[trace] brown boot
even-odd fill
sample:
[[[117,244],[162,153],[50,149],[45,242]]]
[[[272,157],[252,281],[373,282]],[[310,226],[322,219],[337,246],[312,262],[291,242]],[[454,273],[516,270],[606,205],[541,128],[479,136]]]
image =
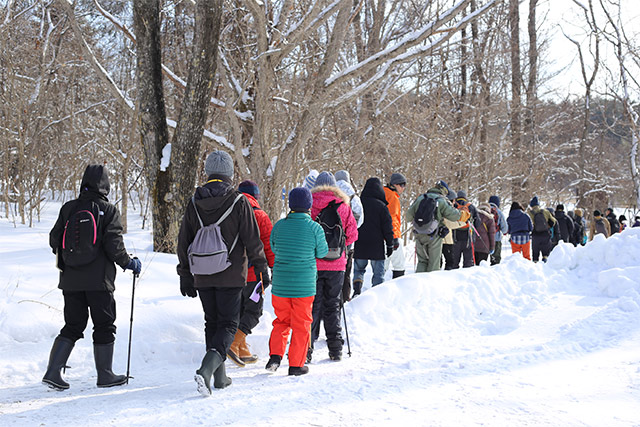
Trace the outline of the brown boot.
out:
[[[240,357],[240,349],[239,349],[241,342],[244,342],[244,337],[247,336],[238,329],[235,335],[234,340],[229,349],[227,353],[228,358],[233,362],[240,367],[244,367],[245,364]]]
[[[238,347],[240,359],[246,364],[250,364],[257,363],[258,359],[257,355],[251,353],[248,346],[246,342],[246,335],[239,329],[236,334],[236,339],[240,334],[240,342]]]

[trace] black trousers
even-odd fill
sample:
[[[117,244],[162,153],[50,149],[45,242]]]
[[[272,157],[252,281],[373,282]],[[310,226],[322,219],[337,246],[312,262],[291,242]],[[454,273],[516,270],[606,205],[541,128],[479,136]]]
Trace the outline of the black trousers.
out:
[[[204,312],[206,349],[209,350],[214,349],[225,358],[228,350],[234,339],[235,334],[238,327],[242,300],[243,287],[237,287],[226,288],[220,287],[215,287],[213,288],[199,288],[198,292]]]
[[[114,324],[116,317],[116,305],[113,297],[113,293],[109,291],[63,291],[64,301],[64,313],[65,325],[60,332],[60,336],[76,341],[84,337],[83,333],[87,325],[90,312],[93,325],[93,342],[96,344],[109,344],[115,341],[116,326]]]
[[[452,252],[453,264],[453,269],[459,268],[461,258],[464,257],[463,266],[465,268],[474,266],[473,252],[473,248],[470,235],[467,229],[462,230],[454,230],[454,243]]]
[[[442,253],[444,257],[445,263],[445,270],[450,270],[454,268],[453,251],[453,244],[443,244],[442,247]]]
[[[343,343],[341,332],[341,318],[340,314],[341,302],[341,297],[344,275],[344,271],[318,271],[318,276],[316,292],[312,310],[313,316],[313,320],[311,329],[312,349],[314,342],[319,338],[320,325],[320,321],[323,321],[329,351],[341,351]]]
[[[347,262],[345,270],[341,298],[342,303],[351,300],[351,272],[353,263],[353,259],[354,249],[349,247],[346,252],[346,258]]]
[[[545,261],[549,255],[552,248],[550,234],[548,233],[543,233],[541,234],[532,234],[532,260],[536,263],[539,259],[539,255],[542,254],[542,260]]]
[[[263,312],[263,305],[264,301],[262,295],[257,303],[250,299],[250,298],[257,283],[257,280],[252,282],[247,282],[246,286],[243,288],[242,295],[240,318],[238,329],[247,335],[251,333],[252,329],[256,327]]]

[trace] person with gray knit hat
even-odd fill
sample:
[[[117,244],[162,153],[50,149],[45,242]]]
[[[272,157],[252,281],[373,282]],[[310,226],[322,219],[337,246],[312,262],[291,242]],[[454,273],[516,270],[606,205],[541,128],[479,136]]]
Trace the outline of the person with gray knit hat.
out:
[[[340,170],[335,173],[336,182],[336,186],[346,194],[350,199],[350,206],[358,228],[364,223],[364,211],[361,199],[356,193],[352,185],[349,172],[345,170]],[[347,248],[347,260],[342,291],[342,299],[343,303],[351,299],[351,273],[353,265],[353,259],[354,249],[352,244],[351,247]]]
[[[231,380],[227,377],[224,363],[238,328],[244,289],[247,277],[247,264],[252,265],[256,276],[260,278],[265,289],[270,283],[268,265],[260,235],[259,227],[251,205],[246,197],[235,188],[232,181],[234,166],[231,156],[224,151],[214,151],[206,158],[205,171],[209,178],[203,186],[198,187],[187,205],[178,235],[177,253],[179,261],[177,272],[180,278],[180,290],[183,296],[200,298],[204,313],[205,323],[204,327],[206,351],[200,367],[196,372],[194,379],[197,385],[197,391],[204,396],[211,396],[211,378],[215,388],[225,388],[231,384]],[[216,273],[192,273],[189,250],[199,231],[216,223],[221,219],[218,227],[224,242],[236,242],[227,247],[229,265]]]
[[[508,229],[508,225],[504,214],[500,208],[500,197],[496,195],[489,196],[488,202],[491,208],[491,211],[494,216],[494,220],[496,225],[495,246],[494,253],[490,255],[490,259],[491,265],[499,264],[501,262],[502,242],[502,236],[506,234]]]
[[[232,159],[230,155],[223,151],[214,151],[207,156],[205,163],[205,172],[207,176],[216,175],[221,175],[226,177],[233,178],[234,174],[234,164]]]
[[[336,186],[336,179],[332,173],[327,171],[323,171],[317,177],[315,182],[314,187],[325,186]]]
[[[384,187],[385,194],[385,198],[387,202],[387,207],[391,216],[394,235],[393,253],[385,259],[385,273],[391,264],[392,268],[392,278],[396,278],[404,275],[405,265],[405,259],[401,239],[402,233],[401,229],[402,223],[402,213],[401,204],[399,199],[406,187],[407,181],[404,175],[397,172],[391,174],[388,185]]]

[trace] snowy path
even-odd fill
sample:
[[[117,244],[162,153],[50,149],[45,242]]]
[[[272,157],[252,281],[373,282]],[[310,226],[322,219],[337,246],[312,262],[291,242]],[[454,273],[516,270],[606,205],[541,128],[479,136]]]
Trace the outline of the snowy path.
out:
[[[594,242],[583,248],[561,247],[553,252],[548,265],[534,264],[509,254],[499,266],[482,266],[457,271],[407,275],[364,293],[346,306],[352,356],[338,363],[329,360],[323,339],[317,343],[309,376],[288,377],[286,360],[274,375],[263,370],[268,356],[267,340],[273,315],[268,294],[262,321],[248,340],[260,358],[258,364],[241,369],[227,361],[227,371],[234,384],[205,400],[196,393],[193,375],[203,354],[202,312],[198,301],[179,296],[174,256],[147,252],[151,241],[147,231],[131,232],[126,245],[136,247],[145,267],[136,291],[132,373],[135,378],[127,386],[110,389],[96,389],[89,327],[71,355],[66,376],[72,388],[64,392],[51,391],[40,383],[52,341],[62,324],[62,297],[57,287],[52,258],[46,246],[51,217],[31,230],[0,222],[0,295],[0,425],[193,425],[362,426],[379,425],[464,426],[469,425],[640,426],[640,230],[629,230],[624,236]],[[131,275],[119,273],[116,294],[119,315],[114,371],[125,373],[131,287]]]

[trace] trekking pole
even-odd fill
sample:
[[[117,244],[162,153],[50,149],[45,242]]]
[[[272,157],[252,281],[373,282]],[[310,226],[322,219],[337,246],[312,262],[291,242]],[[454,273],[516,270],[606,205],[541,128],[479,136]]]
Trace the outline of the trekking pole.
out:
[[[128,384],[130,376],[130,359],[131,355],[132,333],[133,315],[134,305],[134,301],[135,289],[136,279],[138,275],[134,272],[133,276],[132,295],[131,301],[130,324],[129,336],[128,347],[127,366],[126,377],[126,384]],[[136,256],[132,259],[138,259]]]
[[[346,316],[346,312],[344,306],[344,304],[342,304],[343,316],[345,328],[345,333],[347,344],[348,354],[350,358],[351,356],[350,343],[349,338],[347,324]]]

